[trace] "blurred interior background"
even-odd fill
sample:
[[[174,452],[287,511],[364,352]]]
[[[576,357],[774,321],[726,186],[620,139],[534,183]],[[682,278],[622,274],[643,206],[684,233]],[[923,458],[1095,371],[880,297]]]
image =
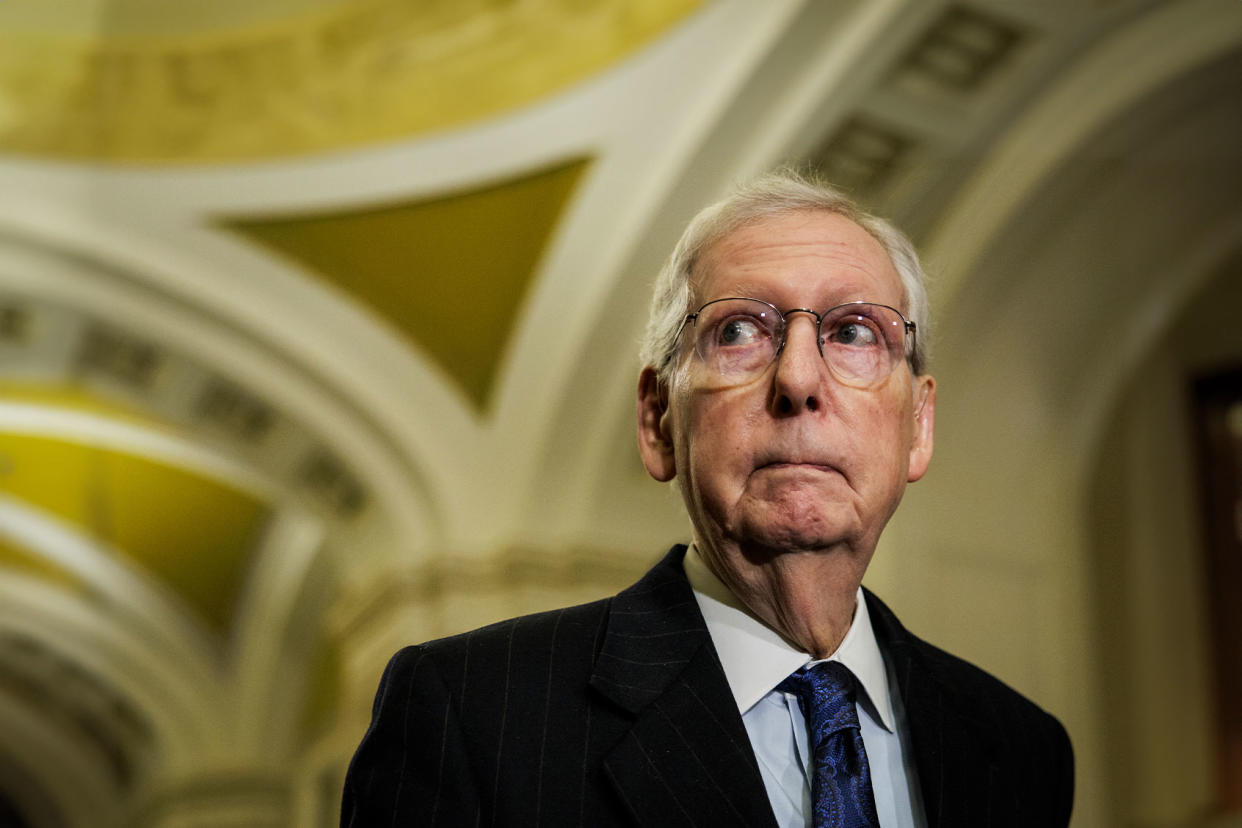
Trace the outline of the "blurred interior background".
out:
[[[343,771],[366,725],[379,670],[401,644],[616,591],[688,532],[675,492],[646,478],[634,449],[633,396],[650,280],[689,216],[733,181],[785,161],[809,165],[909,231],[928,260],[935,321],[932,368],[941,383],[936,460],[889,527],[867,579],[915,632],[982,664],[1062,718],[1075,742],[1079,770],[1075,827],[1238,825],[1242,799],[1242,4],[1234,0],[350,0],[58,0],[3,0],[0,4],[0,825],[24,828],[335,825]]]

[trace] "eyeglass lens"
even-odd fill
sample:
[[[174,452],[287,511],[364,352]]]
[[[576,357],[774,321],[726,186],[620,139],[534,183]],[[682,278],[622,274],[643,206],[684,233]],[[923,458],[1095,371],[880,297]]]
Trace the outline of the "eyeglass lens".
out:
[[[776,358],[785,342],[788,317],[766,303],[756,299],[730,298],[706,303],[694,319],[695,349],[705,367],[721,379],[730,382],[743,382],[764,371]],[[819,349],[835,375],[846,384],[865,387],[884,379],[905,356],[905,321],[897,311],[886,306],[869,303],[848,303],[827,311],[819,318]],[[795,310],[787,313],[807,312]]]

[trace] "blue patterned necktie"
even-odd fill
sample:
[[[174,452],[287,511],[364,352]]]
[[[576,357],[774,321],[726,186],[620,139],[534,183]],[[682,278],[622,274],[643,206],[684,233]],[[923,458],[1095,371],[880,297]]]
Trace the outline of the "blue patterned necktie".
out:
[[[854,676],[844,665],[834,661],[802,668],[785,679],[777,688],[797,695],[808,723],[813,760],[812,803],[814,828],[879,828],[872,787],[871,776],[855,707]]]

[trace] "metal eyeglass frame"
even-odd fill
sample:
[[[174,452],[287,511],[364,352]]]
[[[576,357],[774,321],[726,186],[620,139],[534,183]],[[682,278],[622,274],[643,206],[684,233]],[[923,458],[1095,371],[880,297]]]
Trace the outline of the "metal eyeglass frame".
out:
[[[915,322],[906,318],[904,314],[896,308],[882,303],[863,300],[857,300],[834,306],[820,313],[807,308],[794,308],[782,311],[770,302],[752,297],[723,297],[704,303],[693,313],[687,314],[683,319],[673,342],[678,343],[686,326],[697,321],[703,310],[711,305],[726,301],[743,300],[757,302],[771,308],[782,321],[782,338],[773,355],[773,362],[781,355],[787,342],[788,322],[789,314],[804,313],[811,315],[816,320],[816,345],[821,357],[824,357],[821,333],[823,320],[835,311],[857,305],[867,305],[885,308],[896,314],[903,323],[903,333],[909,335],[910,346],[905,349],[904,360],[913,367],[913,356],[916,348],[917,326]]]

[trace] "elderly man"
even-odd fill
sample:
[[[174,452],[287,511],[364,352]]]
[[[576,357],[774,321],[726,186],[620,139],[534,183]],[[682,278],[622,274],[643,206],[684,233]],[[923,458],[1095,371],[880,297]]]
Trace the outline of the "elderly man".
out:
[[[986,673],[912,636],[877,598],[859,585],[879,539],[907,484],[922,477],[931,459],[936,386],[925,370],[926,297],[917,256],[902,234],[823,185],[775,173],[736,191],[693,219],[656,283],[638,387],[638,443],[643,462],[653,478],[678,481],[692,527],[691,547],[677,546],[638,583],[609,600],[522,618],[400,651],[389,664],[376,699],[372,724],[349,767],[343,825],[946,826],[1065,826],[1073,790],[1072,752],[1065,731],[1055,719]]]

